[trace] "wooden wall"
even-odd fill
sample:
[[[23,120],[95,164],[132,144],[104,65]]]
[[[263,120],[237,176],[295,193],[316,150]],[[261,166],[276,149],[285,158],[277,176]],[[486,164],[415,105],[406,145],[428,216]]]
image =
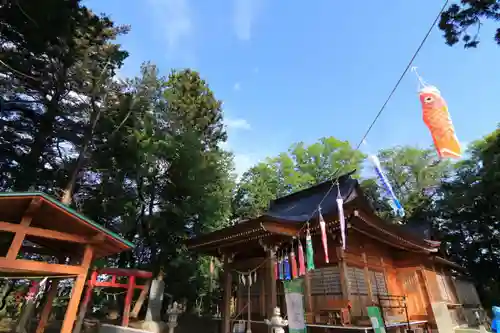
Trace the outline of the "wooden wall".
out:
[[[315,270],[310,272],[304,277],[306,311],[315,313],[330,306],[333,300],[348,300],[351,305],[351,315],[355,320],[366,318],[366,307],[378,302],[378,295],[407,296],[407,307],[409,318],[413,320],[427,319],[433,322],[432,302],[444,301],[450,304],[461,302],[457,295],[455,284],[444,267],[437,267],[430,262],[428,255],[413,253],[397,249],[376,241],[351,229],[348,235],[346,251],[342,250],[337,236],[329,236],[329,264],[325,262],[324,253],[319,235],[313,236],[313,245],[315,252]],[[258,277],[251,290],[251,306],[253,318],[266,318],[266,291],[264,279],[266,274],[263,269],[258,271]],[[237,312],[241,312],[247,301],[247,288],[239,282],[237,294],[238,298]],[[277,304],[286,315],[286,307],[282,281],[275,281],[277,288]],[[403,308],[386,310],[386,315],[398,320],[405,320],[406,315]],[[469,286],[462,288],[462,298],[475,300],[474,293]],[[396,307],[402,305],[401,301],[386,301],[382,304]]]
[[[348,298],[352,305],[351,312],[353,317],[366,317],[366,307],[378,302],[377,294],[386,295],[407,296],[408,315],[412,319],[421,319],[427,317],[430,305],[427,295],[422,267],[422,263],[426,260],[426,256],[401,251],[379,242],[350,229],[347,241],[347,249],[340,254],[336,253],[330,247],[330,265],[320,264],[325,261],[322,251],[316,251],[315,261],[320,263],[316,265],[319,272],[310,273],[312,277],[322,274],[328,278],[334,274],[342,282],[342,266],[344,266],[348,290]],[[326,291],[324,295],[315,294],[314,283],[311,285],[314,311],[326,305],[328,299],[345,297],[341,291],[341,286],[322,286]],[[386,310],[389,316],[399,317],[405,316],[403,308],[399,309]],[[384,305],[396,307],[403,304],[398,300],[381,300]],[[317,249],[319,244],[315,244]]]

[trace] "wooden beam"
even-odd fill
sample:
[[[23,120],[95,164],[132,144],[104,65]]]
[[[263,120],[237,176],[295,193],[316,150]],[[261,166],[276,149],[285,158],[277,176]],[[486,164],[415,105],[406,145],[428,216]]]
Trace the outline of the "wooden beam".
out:
[[[95,287],[102,287],[117,288],[126,289],[128,288],[128,284],[124,283],[118,283],[110,281],[111,282],[106,282],[102,281],[104,282],[97,282],[95,285]],[[149,288],[146,283],[146,285],[135,285],[135,289],[143,290]],[[90,282],[86,283],[89,284],[89,283]]]
[[[15,231],[15,235],[12,241],[6,256],[9,259],[16,259],[22,246],[22,244],[26,236],[26,230],[30,225],[32,221],[33,216],[40,206],[41,206],[42,200],[39,198],[35,199],[32,199],[30,203],[28,208],[23,216],[19,225],[20,229]],[[0,230],[4,229],[0,225]],[[8,229],[3,231],[9,231]]]
[[[0,257],[0,272],[6,271],[17,272],[25,272],[45,274],[46,276],[57,275],[77,275],[81,274],[85,271],[86,273],[86,268],[76,266],[56,264],[35,261],[23,259],[8,259],[5,257]]]
[[[135,304],[133,309],[130,315],[130,317],[135,318],[137,318],[144,302],[145,301],[149,291],[151,283],[151,280],[148,280],[145,285],[141,286],[136,286],[136,288],[137,288],[141,287],[142,289],[138,299]]]
[[[150,279],[154,276],[152,272],[133,269],[110,268],[101,268],[103,269],[98,269],[98,273],[101,274],[111,275],[116,276],[134,276],[137,278],[141,278]]]
[[[46,229],[31,227],[27,225],[20,224],[16,224],[0,221],[0,231],[13,232],[17,234],[22,234],[44,238],[69,242],[74,243],[86,244],[90,243],[90,240],[84,237],[79,236],[57,231]]]
[[[78,308],[85,285],[88,272],[92,259],[93,255],[93,250],[92,246],[88,245],[85,248],[81,266],[77,268],[80,268],[81,272],[76,279],[73,288],[70,300],[69,301],[62,326],[59,333],[71,333],[74,325],[77,314]]]

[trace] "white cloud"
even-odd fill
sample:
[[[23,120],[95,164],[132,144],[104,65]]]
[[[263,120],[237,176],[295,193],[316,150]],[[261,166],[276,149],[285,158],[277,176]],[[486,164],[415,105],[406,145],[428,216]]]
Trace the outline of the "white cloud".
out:
[[[154,14],[160,27],[160,32],[164,37],[167,44],[167,50],[169,54],[173,54],[179,56],[179,53],[185,53],[189,52],[188,47],[193,34],[194,25],[189,0],[149,0]]]
[[[234,30],[237,37],[241,40],[246,41],[251,39],[252,32],[252,28],[257,14],[260,8],[261,0],[234,0],[233,21]]]
[[[234,129],[232,130],[238,129],[245,130],[249,130],[251,129],[251,125],[249,124],[247,120],[241,118],[238,118],[234,119],[226,119],[225,121],[225,125],[226,125],[228,129]]]
[[[238,91],[241,89],[241,84],[238,82],[236,82],[233,86],[233,90]]]
[[[251,154],[236,152],[228,140],[219,144],[219,148],[232,152],[233,156],[234,168],[234,173],[236,176],[237,180],[239,180],[243,174],[245,172],[253,166],[258,163],[259,160],[253,155]]]
[[[244,173],[257,163],[257,159],[253,158],[251,155],[245,154],[234,154],[234,159],[235,171],[234,171],[238,179],[239,180]]]

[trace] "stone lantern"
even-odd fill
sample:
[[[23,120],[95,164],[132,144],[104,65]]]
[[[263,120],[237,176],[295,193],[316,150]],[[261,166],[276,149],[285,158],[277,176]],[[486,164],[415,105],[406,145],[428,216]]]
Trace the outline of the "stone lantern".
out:
[[[172,303],[174,304],[169,305],[166,312],[168,316],[168,320],[167,325],[169,329],[168,333],[173,333],[175,328],[179,324],[177,323],[178,317],[178,316],[184,312],[185,311],[184,307],[176,302]]]

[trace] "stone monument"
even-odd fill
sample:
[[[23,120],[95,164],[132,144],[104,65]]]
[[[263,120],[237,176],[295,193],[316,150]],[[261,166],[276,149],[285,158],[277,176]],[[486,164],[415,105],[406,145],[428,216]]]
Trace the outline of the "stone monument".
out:
[[[156,279],[151,282],[149,294],[148,306],[145,319],[141,326],[142,329],[155,333],[165,332],[166,323],[162,321],[161,317],[161,313],[163,302],[163,300],[165,285],[163,280],[164,274],[161,270]]]
[[[148,305],[145,321],[161,321],[161,311],[163,303],[164,292],[165,286],[163,279],[163,273],[161,270],[157,278],[153,280],[150,287]]]

